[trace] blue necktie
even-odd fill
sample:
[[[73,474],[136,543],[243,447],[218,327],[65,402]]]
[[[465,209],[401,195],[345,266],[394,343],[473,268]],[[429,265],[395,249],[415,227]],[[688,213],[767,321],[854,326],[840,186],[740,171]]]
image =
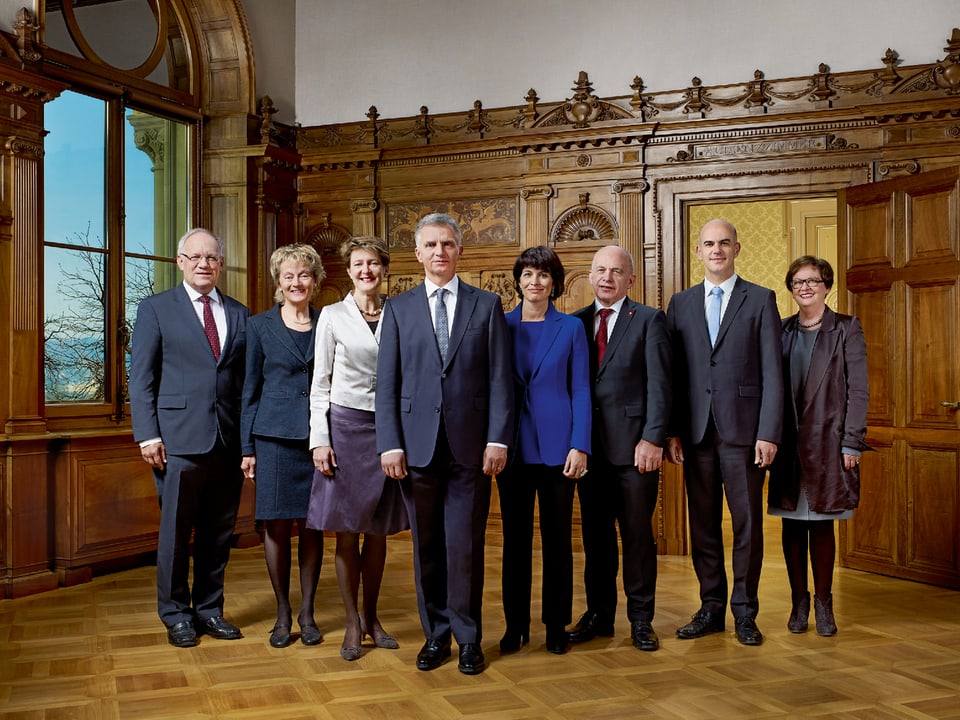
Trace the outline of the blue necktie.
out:
[[[720,326],[723,290],[718,285],[710,291],[711,299],[711,303],[708,310],[707,318],[708,330],[712,347],[715,345]]]
[[[445,289],[441,288],[436,291],[435,326],[435,331],[439,350],[443,361],[445,361],[448,348],[449,336],[448,320],[447,309],[445,305],[445,295],[449,292]]]

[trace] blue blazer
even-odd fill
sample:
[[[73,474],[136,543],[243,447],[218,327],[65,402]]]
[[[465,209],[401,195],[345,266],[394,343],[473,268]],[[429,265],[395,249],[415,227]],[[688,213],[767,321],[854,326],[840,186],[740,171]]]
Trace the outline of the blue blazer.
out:
[[[253,435],[292,440],[306,440],[309,434],[309,398],[313,372],[314,338],[319,311],[310,308],[311,325],[309,350],[304,356],[283,322],[278,304],[263,313],[250,318],[247,326],[246,373],[243,389],[240,438],[243,455],[254,455]]]
[[[686,443],[698,444],[703,440],[712,412],[718,434],[723,441],[732,445],[751,446],[758,440],[781,443],[784,403],[781,350],[781,323],[773,291],[738,277],[722,320],[715,345],[711,346],[706,323],[704,285],[700,283],[673,296],[667,310],[667,322],[673,350],[675,399],[671,433]]]
[[[180,455],[204,454],[212,449],[219,433],[226,445],[238,444],[241,395],[244,376],[246,325],[249,312],[245,306],[221,293],[227,322],[227,331],[219,363],[215,359],[201,323],[182,284],[145,299],[140,303],[132,336],[132,350],[129,377],[129,391],[134,439],[138,442],[156,437],[162,438],[167,454]]]
[[[589,339],[592,378],[594,455],[602,456],[610,465],[627,466],[634,465],[636,445],[643,439],[657,446],[664,446],[672,405],[670,350],[664,314],[661,310],[625,298],[610,335],[603,363],[597,367],[594,327],[595,304],[591,303],[574,314],[582,323]]]
[[[494,442],[509,446],[513,440],[513,415],[514,411],[510,339],[499,296],[476,288],[460,280],[458,298],[445,362],[441,361],[424,284],[387,300],[383,310],[376,393],[377,452],[404,449],[408,466],[423,467],[430,463],[436,447],[441,418],[445,424],[448,443],[455,461],[461,465],[480,466],[487,443]]]
[[[589,368],[590,362],[586,336],[582,325],[576,318],[559,312],[550,302],[543,323],[543,330],[534,356],[533,371],[528,382],[516,371],[519,362],[516,338],[521,326],[522,303],[505,316],[513,341],[514,368],[513,376],[516,407],[517,437],[521,436],[520,419],[532,417],[542,462],[547,465],[563,465],[571,447],[590,454],[592,424]]]

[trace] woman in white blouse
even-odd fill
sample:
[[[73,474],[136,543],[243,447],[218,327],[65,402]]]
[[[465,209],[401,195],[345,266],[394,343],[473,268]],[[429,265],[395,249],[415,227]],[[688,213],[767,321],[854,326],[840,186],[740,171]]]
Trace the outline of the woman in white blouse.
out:
[[[376,610],[386,555],[386,536],[409,528],[398,484],[384,475],[376,449],[374,411],[381,314],[385,297],[379,292],[390,260],[386,245],[379,237],[363,236],[348,239],[339,250],[355,288],[342,302],[324,307],[317,326],[314,375],[311,389],[310,439],[315,471],[307,519],[307,527],[336,532],[336,574],[346,613],[346,629],[340,652],[346,661],[359,659],[363,637],[369,635],[377,647],[396,649],[399,644],[382,627]],[[357,609],[362,584],[362,610]]]

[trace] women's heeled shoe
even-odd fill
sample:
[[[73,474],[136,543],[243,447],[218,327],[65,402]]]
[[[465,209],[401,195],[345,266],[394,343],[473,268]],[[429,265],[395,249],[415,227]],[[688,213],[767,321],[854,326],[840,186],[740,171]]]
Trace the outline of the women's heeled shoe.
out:
[[[273,648],[283,648],[288,646],[291,640],[290,627],[289,625],[275,625],[270,634],[269,643]]]
[[[794,603],[787,625],[789,631],[796,634],[806,632],[808,628],[808,618],[810,610],[810,594],[806,593],[800,600]]]
[[[361,647],[353,646],[348,647],[340,647],[340,654],[343,659],[350,662],[358,660],[360,658],[362,651]]]
[[[365,623],[361,622],[361,642],[365,636],[369,636],[378,648],[395,650],[399,648],[399,643],[394,637],[390,635],[380,626],[381,634],[376,635],[366,629]]]
[[[554,628],[548,627],[546,633],[546,649],[553,654],[564,654],[568,651],[570,643],[569,634],[563,626]]]
[[[522,631],[518,631],[508,628],[501,639],[499,645],[501,653],[510,653],[518,651],[521,647],[529,642],[529,630]]]
[[[828,637],[836,634],[838,629],[834,617],[832,606],[832,593],[824,601],[815,596],[814,602],[816,625],[816,630],[819,635]]]

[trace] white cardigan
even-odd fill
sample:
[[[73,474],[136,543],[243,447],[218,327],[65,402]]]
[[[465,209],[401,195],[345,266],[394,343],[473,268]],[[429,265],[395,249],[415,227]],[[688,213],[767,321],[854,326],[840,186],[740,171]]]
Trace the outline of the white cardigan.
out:
[[[323,308],[316,327],[313,379],[310,396],[310,448],[331,445],[329,410],[331,403],[359,410],[374,411],[376,382],[377,360],[382,322],[378,323],[375,333],[371,332],[368,323],[363,318],[351,292],[343,301]]]

